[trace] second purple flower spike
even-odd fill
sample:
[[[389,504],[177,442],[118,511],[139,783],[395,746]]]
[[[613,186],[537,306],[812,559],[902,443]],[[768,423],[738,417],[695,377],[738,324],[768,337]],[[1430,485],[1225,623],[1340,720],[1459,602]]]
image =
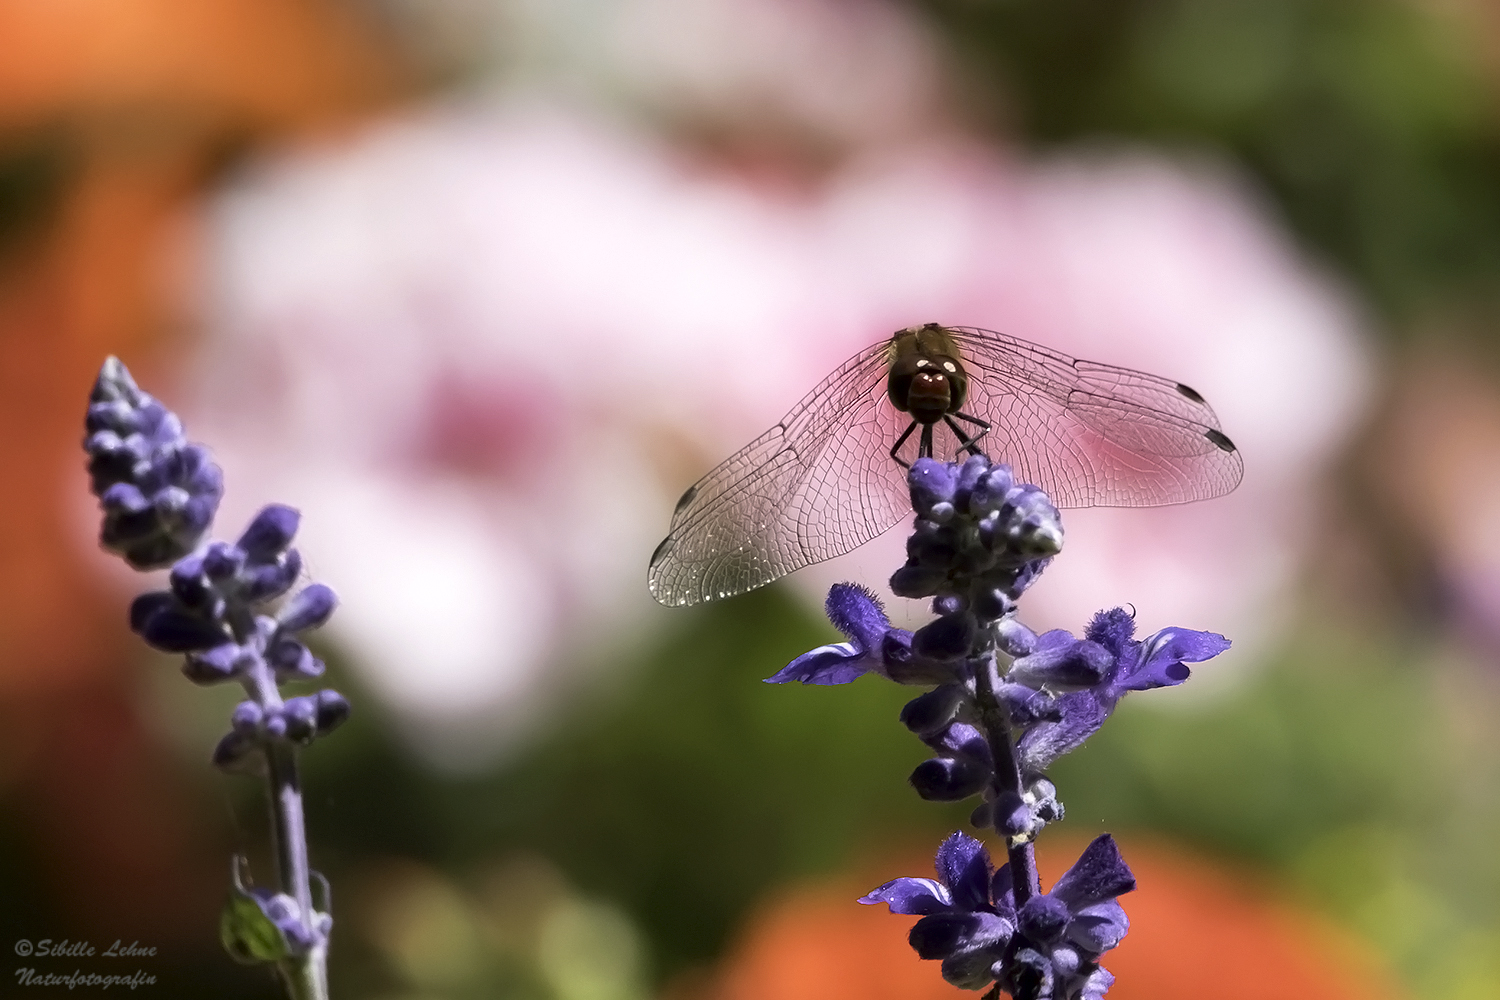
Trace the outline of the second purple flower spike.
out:
[[[891,589],[901,597],[930,599],[934,620],[913,633],[892,627],[876,596],[853,584],[836,584],[827,597],[827,616],[846,639],[799,656],[769,681],[843,685],[869,673],[903,684],[931,687],[904,707],[900,720],[934,752],[909,777],[924,800],[957,801],[979,796],[970,821],[1003,837],[1008,861],[995,872],[983,844],[963,832],[950,835],[937,854],[937,879],[900,877],[859,900],[919,917],[909,941],[922,958],[940,961],[944,978],[961,988],[1008,993],[1017,1000],[1100,1000],[1114,980],[1099,960],[1123,938],[1130,924],[1116,898],[1134,889],[1134,879],[1109,835],[1099,836],[1049,891],[1043,893],[1031,845],[1046,826],[1065,817],[1047,767],[1097,731],[1127,693],[1180,684],[1191,675],[1187,664],[1211,659],[1229,647],[1229,641],[1213,633],[1171,627],[1136,641],[1134,616],[1119,607],[1098,613],[1080,638],[1060,629],[1038,635],[1017,619],[1018,602],[1062,548],[1064,534],[1057,508],[1043,491],[1015,480],[1010,469],[976,454],[957,464],[919,458],[909,470],[909,489],[915,517],[905,564],[891,577]]]

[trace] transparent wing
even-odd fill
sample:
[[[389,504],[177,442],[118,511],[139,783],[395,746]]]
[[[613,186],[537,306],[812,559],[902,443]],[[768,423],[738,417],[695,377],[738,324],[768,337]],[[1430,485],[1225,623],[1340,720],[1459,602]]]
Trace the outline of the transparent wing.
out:
[[[700,603],[745,592],[808,565],[838,556],[882,533],[910,513],[904,469],[890,458],[890,449],[911,420],[886,399],[889,341],[876,344],[850,359],[802,399],[783,420],[712,471],[684,494],[674,513],[669,533],[652,557],[648,584],[657,601],[672,606]],[[980,446],[993,459],[1011,464],[1018,479],[1043,487],[1060,507],[1163,505],[1216,497],[1233,490],[1243,476],[1242,460],[1206,402],[1188,386],[1149,374],[1074,358],[1017,338],[977,328],[951,328],[970,378],[963,411],[991,424]],[[951,461],[962,451],[957,436],[941,423],[933,428],[936,457]],[[913,434],[899,452],[908,463],[916,458],[919,435]]]
[[[1080,360],[1017,338],[978,328],[949,328],[962,351],[969,378],[968,397],[962,410],[992,424],[981,445],[992,459],[1010,464],[1019,480],[1041,486],[1060,507],[1165,505],[1215,497],[1235,489],[1243,474],[1242,458],[1220,428],[1214,412],[1195,391],[1174,381],[1133,370]]]
[[[889,450],[911,419],[893,407],[886,396],[888,342],[880,342],[850,359],[803,398],[780,422],[721,464],[686,492],[675,508],[668,535],[653,555],[647,581],[656,600],[671,607],[699,603],[749,591],[803,567],[849,552],[911,514],[904,470],[890,458]]]

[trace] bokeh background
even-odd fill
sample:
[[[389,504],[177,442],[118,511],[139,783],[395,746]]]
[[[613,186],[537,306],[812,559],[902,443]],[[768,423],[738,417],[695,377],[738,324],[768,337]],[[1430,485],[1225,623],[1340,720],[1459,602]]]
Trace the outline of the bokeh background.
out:
[[[1095,608],[1131,602],[1145,632],[1171,624],[1227,633],[1237,645],[1182,688],[1132,698],[1090,743],[1054,769],[1069,819],[1043,837],[1047,881],[1099,830],[1115,832],[1140,879],[1111,997],[1490,998],[1500,994],[1500,339],[1500,10],[1478,0],[3,0],[0,4],[0,455],[0,919],[4,938],[141,942],[152,996],[276,996],[270,976],[231,965],[215,939],[233,851],[267,863],[260,789],[206,764],[235,694],[195,688],[127,633],[124,608],[145,581],[99,551],[79,444],[86,391],[105,354],[116,354],[214,450],[228,480],[219,533],[232,536],[264,502],[299,506],[308,567],[344,598],[320,648],[356,717],[304,757],[313,860],[335,887],[334,990],[346,997],[571,1000],[956,996],[903,945],[907,921],[851,901],[895,874],[919,874],[964,811],[919,802],[904,779],[924,753],[894,718],[910,693],[869,679],[840,690],[771,688],[758,682],[830,634],[817,603],[834,578],[880,583],[899,561],[900,533],[762,592],[674,613],[649,601],[643,568],[683,487],[767,425],[841,359],[898,327],[932,320],[997,328],[1080,355],[1179,377],[1207,395],[1246,457],[1245,484],[1224,500],[1168,510],[1070,512],[1068,549],[1022,606],[1032,625],[1079,628]]]

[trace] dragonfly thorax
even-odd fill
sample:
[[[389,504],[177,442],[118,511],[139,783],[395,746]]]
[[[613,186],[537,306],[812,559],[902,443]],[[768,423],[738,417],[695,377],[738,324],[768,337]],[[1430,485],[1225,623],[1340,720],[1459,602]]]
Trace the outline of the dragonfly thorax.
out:
[[[909,413],[919,424],[930,425],[960,409],[967,395],[968,377],[957,355],[957,349],[942,327],[934,325],[901,331],[892,340],[892,355],[888,379],[888,396],[898,410]]]

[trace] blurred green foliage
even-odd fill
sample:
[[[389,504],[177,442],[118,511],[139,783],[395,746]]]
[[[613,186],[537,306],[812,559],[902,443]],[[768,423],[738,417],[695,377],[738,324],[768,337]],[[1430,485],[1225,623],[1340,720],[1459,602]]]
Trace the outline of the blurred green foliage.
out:
[[[1454,298],[1493,312],[1500,265],[1500,118],[1494,69],[1485,65],[1486,25],[1461,21],[1453,6],[1386,0],[924,0],[920,5],[942,24],[976,98],[1037,146],[1103,138],[1222,151],[1260,180],[1302,240],[1347,274],[1398,330],[1423,311],[1451,305]]]
[[[970,807],[923,804],[907,786],[904,777],[926,754],[895,718],[913,691],[871,681],[839,688],[764,685],[761,681],[799,653],[829,640],[831,629],[779,588],[772,588],[682,614],[682,626],[634,664],[619,664],[632,683],[578,699],[548,734],[493,775],[434,783],[394,752],[377,720],[359,719],[340,733],[341,751],[308,755],[308,786],[338,790],[326,810],[315,801],[308,810],[322,848],[352,858],[393,854],[422,858],[460,877],[499,855],[522,850],[547,858],[586,894],[619,902],[640,923],[651,943],[652,971],[661,977],[714,957],[746,908],[768,888],[791,879],[832,871],[872,844],[961,822]]]

